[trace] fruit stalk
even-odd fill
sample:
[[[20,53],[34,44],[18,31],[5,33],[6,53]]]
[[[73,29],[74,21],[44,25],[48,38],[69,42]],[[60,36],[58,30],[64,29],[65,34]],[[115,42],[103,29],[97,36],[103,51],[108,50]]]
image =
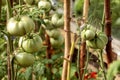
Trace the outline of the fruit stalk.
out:
[[[65,47],[64,58],[67,59],[68,59],[68,54],[70,50],[71,43],[71,39],[70,34],[71,34],[70,31],[70,4],[71,0],[64,0],[64,23],[65,37]],[[61,80],[68,80],[66,79],[67,73],[67,69],[68,63],[65,59],[63,62],[63,65],[62,76]]]
[[[87,48],[87,50],[86,61],[85,65],[84,70],[88,70],[87,69],[89,63],[90,57],[89,52],[89,48]],[[82,80],[84,80],[84,77],[86,73],[86,71],[83,72]]]
[[[107,80],[105,70],[103,58],[102,54],[103,52],[104,51],[100,50],[100,59],[102,71],[104,76],[104,80]]]
[[[108,38],[108,42],[106,46],[107,60],[107,64],[108,62],[107,66],[109,67],[109,64],[113,61],[112,56],[113,56],[112,52],[112,48],[111,41],[112,43],[111,32],[111,17],[110,4],[110,0],[104,0],[105,16],[105,32]]]

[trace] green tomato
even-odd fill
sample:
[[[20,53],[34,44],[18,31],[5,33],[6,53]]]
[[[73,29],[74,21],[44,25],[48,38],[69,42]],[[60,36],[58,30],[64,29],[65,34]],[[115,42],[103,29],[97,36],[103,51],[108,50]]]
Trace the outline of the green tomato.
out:
[[[104,49],[105,45],[104,41],[102,39],[98,38],[96,40],[96,45],[98,49]]]
[[[90,40],[86,40],[86,45],[91,48],[96,49],[97,49],[96,40],[94,39]]]
[[[61,35],[60,30],[58,29],[54,29],[52,30],[46,30],[47,34],[51,37],[56,39],[57,38]]]
[[[25,51],[31,53],[35,52],[40,51],[43,45],[42,46],[42,41],[41,37],[37,34],[33,33],[35,34],[32,34],[32,35],[28,37],[29,36],[25,37],[27,36],[20,37],[19,42],[19,47],[20,47]]]
[[[95,32],[91,30],[86,30],[85,35],[86,40],[92,40],[95,36]]]
[[[53,14],[51,19],[52,23],[55,27],[60,27],[64,25],[64,19],[62,14],[54,13],[56,14]]]
[[[100,32],[99,35],[97,35],[94,39],[90,40],[87,40],[86,43],[88,47],[95,49],[103,49],[105,46],[107,42],[107,36],[106,38],[105,34],[102,33],[104,32]]]
[[[104,32],[97,32],[98,39],[99,37],[102,41],[103,39],[104,44],[107,44],[108,42],[108,38]]]
[[[10,35],[17,36],[22,36],[26,34],[27,33],[29,33],[35,29],[35,25],[33,20],[27,16],[21,16],[19,20],[17,19],[19,18],[13,17],[8,20],[7,27],[7,31],[8,31]]]
[[[63,45],[64,41],[64,39],[62,35],[60,35],[60,37],[59,35],[57,39],[53,38],[50,38],[50,42],[53,48],[59,48]]]
[[[45,0],[40,0],[38,3],[38,8],[43,9],[41,10],[45,10],[45,12],[49,12],[50,11],[52,6],[50,2]]]
[[[33,1],[34,0],[24,0],[25,3],[29,5],[32,5]]]
[[[61,17],[57,22],[57,27],[60,27],[64,25],[64,17],[62,15],[62,19]]]
[[[15,56],[15,61],[17,65],[18,63],[18,65],[23,67],[27,67],[31,66],[34,62],[35,59],[33,55],[25,52],[19,52],[21,53],[17,53]]]
[[[53,14],[51,20],[53,25],[54,23],[54,25],[58,23],[57,22],[59,19],[59,14],[55,13],[57,14]]]
[[[95,35],[95,32],[92,30],[83,30],[81,33],[81,38],[85,39],[86,40],[90,40],[94,39]]]
[[[45,25],[46,29],[50,30],[55,28],[53,27],[55,26],[53,26],[51,21],[48,19],[44,19],[44,21],[46,25],[46,27]]]

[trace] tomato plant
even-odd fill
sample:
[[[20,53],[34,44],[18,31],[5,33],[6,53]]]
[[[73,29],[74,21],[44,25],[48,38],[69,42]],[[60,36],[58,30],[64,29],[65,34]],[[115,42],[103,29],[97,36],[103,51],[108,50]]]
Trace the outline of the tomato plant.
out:
[[[81,19],[85,16],[81,16],[82,13],[84,0],[75,0],[75,2],[73,2],[74,6],[72,4],[71,15],[71,16],[67,18],[70,19],[71,23],[69,27],[71,28],[70,31],[63,28],[65,20],[64,21],[65,16],[63,13],[63,4],[62,0],[2,0],[2,3],[0,11],[0,80],[9,80],[8,76],[10,76],[12,80],[31,80],[31,79],[36,80],[60,80],[62,75],[63,63],[65,59],[68,63],[69,61],[71,67],[69,72],[70,76],[69,75],[70,80],[78,80],[80,77],[79,70],[83,70],[78,67],[80,66],[78,63],[80,60],[79,56],[80,48],[82,40],[85,40],[87,49],[86,54],[86,65],[89,65],[88,63],[94,59],[93,55],[89,54],[91,49],[95,51],[98,58],[101,54],[102,52],[103,54],[103,50],[108,42],[108,38],[101,28],[103,28],[104,22],[102,24],[103,5],[103,1],[98,0],[98,1],[91,0],[90,3],[90,9],[88,13],[89,13],[89,17],[87,21]],[[84,74],[85,74],[83,78],[88,79],[98,79],[98,77],[102,78],[106,77],[102,73],[106,74],[106,70],[103,69],[102,59],[100,56],[100,59],[96,60],[96,66],[98,63],[97,71],[89,70],[89,66],[85,66],[84,71],[85,70]],[[113,25],[112,26],[116,25],[116,30],[118,27],[120,22],[119,17],[120,13],[118,12],[119,10],[119,1],[112,1],[111,4],[113,7],[111,8],[112,12]],[[72,43],[70,51],[68,56],[66,56],[70,58],[64,58],[64,49],[65,51],[64,45],[65,37],[64,33],[68,33],[66,32],[70,32],[71,36],[72,37],[70,42]],[[112,68],[113,69],[109,69],[107,74],[108,78],[112,73],[112,78],[117,74],[119,67],[119,60],[117,63],[113,64]],[[13,3],[13,7],[11,9],[12,14],[10,17],[8,14],[9,9],[7,5],[6,1],[10,1],[10,5],[11,4]],[[75,33],[76,37],[75,42],[73,36]],[[85,23],[84,28],[82,24],[82,23]],[[76,32],[76,27],[77,29],[79,33]],[[12,78],[13,76],[15,78],[13,79]]]

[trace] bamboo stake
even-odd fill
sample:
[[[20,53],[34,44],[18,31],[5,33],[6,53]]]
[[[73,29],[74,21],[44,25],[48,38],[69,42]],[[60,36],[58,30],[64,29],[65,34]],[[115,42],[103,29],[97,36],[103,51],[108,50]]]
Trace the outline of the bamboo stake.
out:
[[[72,59],[74,52],[75,47],[76,37],[78,35],[74,34],[72,43],[71,44],[70,52],[68,53],[70,53],[69,56],[68,60],[69,58],[68,67],[67,76],[67,80],[70,80],[71,68]]]
[[[112,57],[113,56],[112,52],[112,48],[111,41],[112,43],[111,32],[111,23],[112,25],[111,21],[111,17],[110,4],[110,0],[104,0],[104,6],[105,10],[104,8],[105,12],[105,32],[108,38],[108,42],[106,46],[107,60],[108,65],[107,63],[108,67],[109,65],[113,60]]]
[[[70,0],[64,0],[64,23],[65,37],[65,47],[64,58],[68,59],[70,49],[71,43],[70,30]],[[62,76],[62,80],[66,80],[67,76],[67,69],[68,63],[65,59],[63,62],[63,67]]]
[[[82,39],[80,51],[80,76],[81,80],[84,72],[85,60],[86,47],[86,43],[85,40]],[[83,24],[84,23],[87,21],[89,9],[89,0],[84,0],[83,13],[83,22],[84,20]]]

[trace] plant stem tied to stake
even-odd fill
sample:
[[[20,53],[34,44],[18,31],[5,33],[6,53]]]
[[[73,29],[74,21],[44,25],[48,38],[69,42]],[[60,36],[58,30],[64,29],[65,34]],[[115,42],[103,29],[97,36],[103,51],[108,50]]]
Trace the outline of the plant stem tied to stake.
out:
[[[112,53],[112,48],[111,44],[112,40],[111,35],[111,18],[110,5],[110,0],[104,0],[104,4],[105,8],[104,6],[105,10],[105,31],[108,38],[108,42],[106,46],[107,59],[108,67],[109,65],[113,60],[112,57],[113,54]]]
[[[71,43],[70,32],[70,1],[72,0],[64,0],[64,30],[66,30],[65,33],[65,47],[64,58],[68,59],[68,55],[70,50]],[[65,59],[63,62],[63,68],[62,75],[62,79],[60,80],[66,80],[67,76],[67,69],[68,63]]]

